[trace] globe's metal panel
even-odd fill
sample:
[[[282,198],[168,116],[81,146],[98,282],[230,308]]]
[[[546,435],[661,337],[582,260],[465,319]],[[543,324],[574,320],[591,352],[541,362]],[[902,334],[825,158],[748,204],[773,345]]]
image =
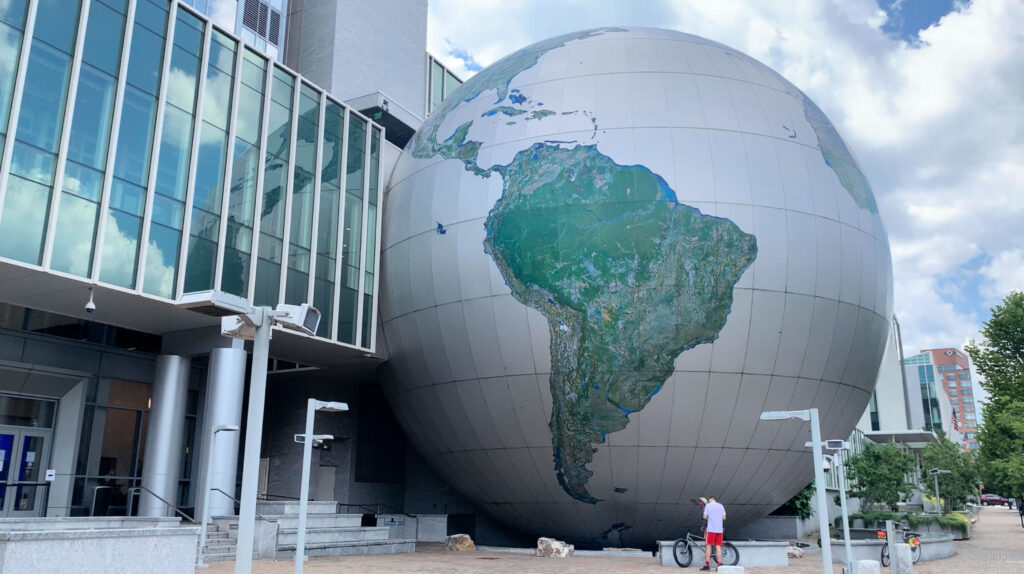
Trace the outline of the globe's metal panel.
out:
[[[758,518],[811,480],[807,424],[757,420],[760,410],[819,408],[825,437],[846,437],[867,404],[885,340],[891,308],[891,265],[887,240],[871,191],[841,139],[814,104],[772,70],[728,47],[694,36],[657,29],[607,29],[546,41],[510,56],[470,80],[428,120],[394,169],[384,217],[381,318],[392,359],[385,389],[412,442],[446,479],[487,511],[519,528],[596,545],[639,544],[677,535],[681,526],[700,520],[691,498],[716,493],[728,505],[732,525]],[[508,251],[510,237],[491,235],[518,176],[507,171],[515,165],[531,171],[548,164],[521,154],[531,149],[562,161],[549,173],[562,174],[580,158],[635,179],[639,199],[648,176],[663,183],[683,209],[695,208],[715,230],[752,235],[757,251],[729,287],[728,315],[711,336],[675,355],[664,378],[643,379],[639,371],[592,371],[610,381],[602,396],[586,378],[579,395],[598,402],[568,403],[552,395],[552,383],[569,380],[561,368],[601,359],[602,348],[553,348],[551,343],[584,340],[560,332],[551,310],[569,310],[565,302],[547,304],[509,288],[523,279],[511,268],[498,266],[494,246],[518,258],[541,252]],[[588,463],[553,448],[573,435],[552,433],[553,418],[568,415],[590,421],[558,430],[616,428],[582,443],[596,449]],[[632,381],[658,383],[640,404],[606,423],[587,409],[629,389]],[[595,198],[620,197],[621,205],[649,205],[603,180],[595,180]],[[592,321],[610,321],[609,314],[659,312],[657,307],[603,309]],[[617,242],[640,248],[642,230],[630,223]],[[636,361],[657,350],[640,346],[637,351],[614,351],[615,360]],[[655,335],[670,322],[700,321],[677,314],[645,328]],[[577,232],[543,210],[530,212],[531,223],[545,217],[566,232]],[[591,255],[562,252],[551,266]],[[591,471],[591,476],[562,474],[567,468]],[[562,244],[557,237],[532,249]],[[573,187],[559,187],[568,202]],[[521,238],[540,232],[527,226]]]

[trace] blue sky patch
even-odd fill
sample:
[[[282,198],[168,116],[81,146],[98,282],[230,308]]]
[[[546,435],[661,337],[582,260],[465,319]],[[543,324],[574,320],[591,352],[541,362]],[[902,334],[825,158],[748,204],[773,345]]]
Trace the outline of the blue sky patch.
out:
[[[891,36],[897,37],[911,43],[918,43],[918,33],[936,23],[945,15],[953,11],[955,0],[883,0],[879,3],[888,15],[888,19],[881,29]]]

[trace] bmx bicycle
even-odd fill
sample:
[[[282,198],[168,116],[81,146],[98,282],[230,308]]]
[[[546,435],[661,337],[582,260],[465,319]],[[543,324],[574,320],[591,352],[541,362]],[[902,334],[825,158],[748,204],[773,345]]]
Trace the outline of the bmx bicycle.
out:
[[[916,563],[920,560],[921,554],[921,542],[919,533],[911,532],[908,525],[901,523],[896,523],[895,533],[896,537],[895,543],[905,543],[910,546],[912,562]],[[887,568],[890,564],[889,544],[883,544],[881,551],[881,565]],[[877,537],[884,540],[888,537],[885,529],[876,530]]]
[[[673,545],[673,556],[677,564],[681,567],[686,567],[691,564],[694,554],[704,555],[706,546],[704,538],[686,531],[683,537],[676,540]],[[737,565],[739,561],[739,551],[732,543],[723,541],[721,549],[723,566]],[[711,561],[718,566],[716,553],[712,552]]]

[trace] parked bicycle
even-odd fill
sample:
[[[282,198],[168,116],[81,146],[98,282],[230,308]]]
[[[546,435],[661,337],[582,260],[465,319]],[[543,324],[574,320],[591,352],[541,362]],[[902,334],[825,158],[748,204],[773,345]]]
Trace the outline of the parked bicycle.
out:
[[[896,523],[895,531],[896,537],[895,543],[905,543],[910,546],[911,552],[912,562],[916,563],[920,560],[921,554],[921,542],[919,533],[911,532],[908,525],[901,523]],[[881,551],[881,562],[883,567],[888,567],[890,563],[889,544],[883,544]],[[888,537],[885,529],[875,530],[878,538],[884,540]]]
[[[680,567],[686,567],[691,564],[694,554],[704,556],[706,546],[704,538],[686,531],[683,537],[676,540],[673,546],[673,555],[676,562]],[[722,555],[722,565],[728,566],[737,565],[739,561],[739,551],[731,542],[723,542],[721,549]],[[717,566],[717,556],[712,552],[711,561]]]

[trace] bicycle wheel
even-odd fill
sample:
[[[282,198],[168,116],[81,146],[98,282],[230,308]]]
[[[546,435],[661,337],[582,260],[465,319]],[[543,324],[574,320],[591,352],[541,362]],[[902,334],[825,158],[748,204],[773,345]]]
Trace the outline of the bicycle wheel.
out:
[[[673,546],[673,556],[676,563],[681,567],[685,567],[689,566],[692,560],[692,549],[685,538],[681,538],[676,540]]]
[[[888,544],[883,544],[881,552],[881,563],[883,567],[888,567],[890,563],[890,559],[888,547]]]
[[[724,542],[721,548],[722,556],[722,561],[720,565],[729,566],[733,566],[738,564],[740,558],[738,549],[730,542]]]

